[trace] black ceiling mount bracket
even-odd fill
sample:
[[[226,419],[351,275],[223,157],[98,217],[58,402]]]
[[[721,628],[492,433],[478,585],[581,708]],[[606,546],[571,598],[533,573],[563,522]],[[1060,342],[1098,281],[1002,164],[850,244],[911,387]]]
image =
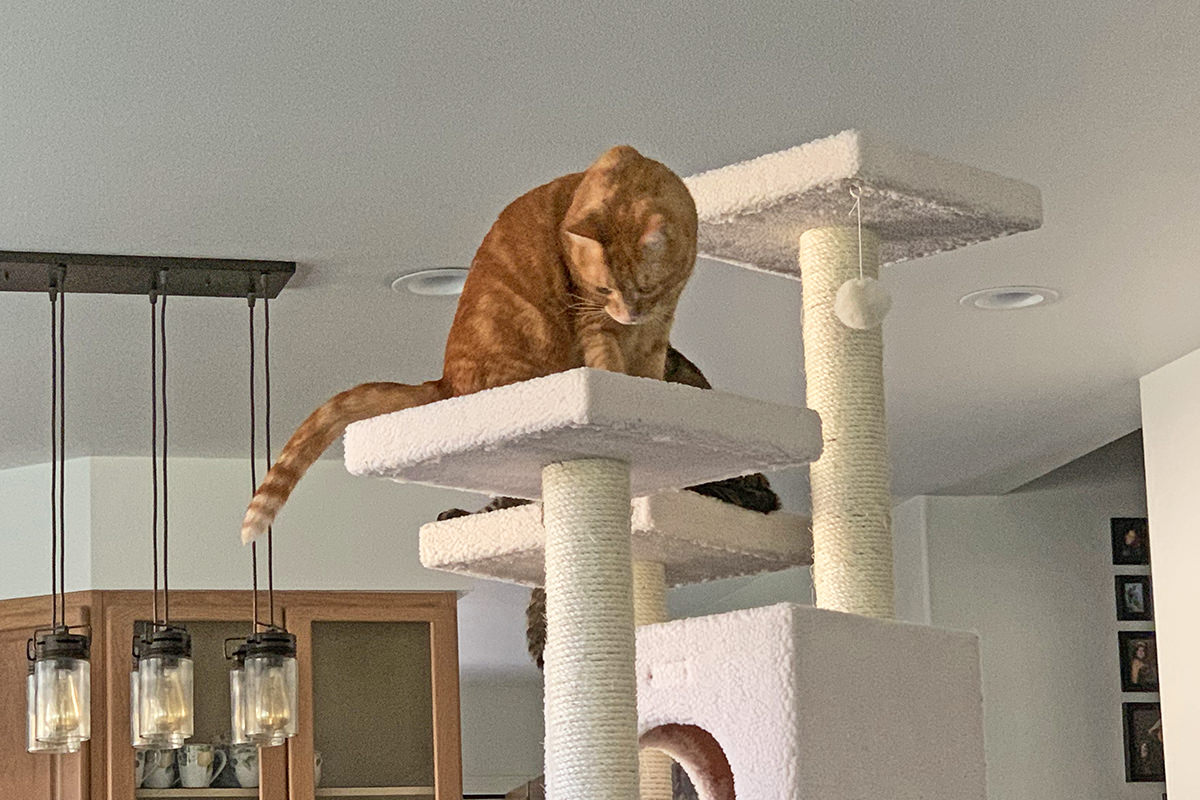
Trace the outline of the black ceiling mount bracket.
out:
[[[296,262],[252,260],[0,251],[0,291],[44,292],[52,288],[59,268],[66,268],[66,277],[58,282],[57,289],[64,292],[102,294],[148,294],[156,290],[173,296],[228,297],[245,298],[248,294],[275,299],[295,272]],[[170,276],[168,287],[164,278]]]

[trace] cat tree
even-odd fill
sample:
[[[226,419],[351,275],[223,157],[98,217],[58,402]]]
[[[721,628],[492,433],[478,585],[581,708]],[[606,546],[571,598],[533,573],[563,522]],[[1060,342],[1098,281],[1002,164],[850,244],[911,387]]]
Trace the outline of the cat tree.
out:
[[[685,491],[670,491],[633,499],[631,511],[634,622],[636,627],[667,621],[666,588],[722,578],[772,572],[812,563],[810,521],[805,517],[780,511],[767,515],[749,511],[716,499]],[[421,530],[420,547],[422,565],[430,568],[529,586],[545,586],[546,536],[541,503],[533,504],[426,524]],[[671,758],[660,750],[646,747],[639,752],[639,787],[641,800],[671,800],[672,794]]]
[[[670,738],[652,735],[684,724],[706,732],[720,745],[742,800],[812,797],[833,800],[882,796],[931,800],[984,798],[982,723],[977,644],[973,636],[857,616],[892,616],[890,500],[882,385],[882,338],[879,330],[849,330],[831,313],[834,292],[859,272],[858,230],[848,225],[852,185],[863,199],[863,275],[874,276],[880,265],[928,255],[1039,226],[1040,198],[1032,186],[906,150],[852,131],[688,179],[701,218],[700,243],[704,255],[802,279],[808,402],[820,415],[825,435],[814,413],[681,386],[582,369],[355,423],[346,434],[346,463],[353,473],[543,500],[544,548],[530,510],[439,522],[422,530],[424,562],[509,581],[537,582],[537,554],[543,551],[548,620],[546,663],[546,775],[550,800],[630,800],[637,796],[636,741],[640,732],[670,752]],[[787,550],[763,523],[707,530],[700,514],[678,517],[692,532],[658,516],[657,552],[630,531],[630,498],[735,475],[794,466],[812,463],[814,576],[820,605],[855,615],[787,605],[648,626],[638,631],[635,673],[632,551],[663,567],[650,569],[651,600],[675,573],[688,580],[794,563],[804,542]],[[688,552],[707,553],[717,563],[699,567]],[[717,787],[703,786],[705,800],[718,800]],[[756,545],[740,544],[746,529]]]
[[[820,423],[813,412],[657,381],[583,368],[355,423],[346,433],[346,464],[351,473],[384,476],[513,497],[542,498],[545,585],[547,594],[546,701],[546,780],[548,797],[628,800],[638,796],[638,725],[634,663],[634,619],[631,520],[631,497],[755,471],[768,471],[806,463],[820,454]],[[499,563],[506,578],[520,561],[521,537],[530,534],[507,522],[533,512],[527,507],[438,523],[425,529],[446,531],[445,559],[470,564],[473,573],[492,576],[482,562]],[[739,559],[775,559],[797,551],[779,536],[779,522],[764,520],[764,548],[744,547]],[[660,563],[672,562],[672,571],[694,569],[704,558],[660,555]],[[663,546],[666,534],[639,551],[649,558],[655,545],[669,553],[692,550],[688,540],[680,547]],[[439,558],[427,532],[422,547],[427,563]],[[729,532],[708,530],[709,540]],[[697,545],[704,543],[704,533],[693,533]]]

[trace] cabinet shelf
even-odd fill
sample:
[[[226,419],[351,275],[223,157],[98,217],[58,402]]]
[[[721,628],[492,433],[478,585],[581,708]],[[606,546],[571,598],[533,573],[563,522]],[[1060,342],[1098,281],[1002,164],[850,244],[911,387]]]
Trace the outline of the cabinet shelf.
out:
[[[353,787],[331,788],[316,788],[315,797],[379,797],[434,796],[434,786],[394,786],[392,787]]]
[[[198,798],[204,800],[211,798],[259,798],[259,788],[210,788],[167,788],[163,789],[143,788],[135,790],[135,797],[139,799],[145,798],[149,800],[153,798]]]

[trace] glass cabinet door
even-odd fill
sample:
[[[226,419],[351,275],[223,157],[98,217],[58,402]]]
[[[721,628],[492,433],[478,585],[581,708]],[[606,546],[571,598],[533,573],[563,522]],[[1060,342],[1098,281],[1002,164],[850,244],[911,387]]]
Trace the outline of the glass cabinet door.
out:
[[[150,800],[154,798],[190,798],[197,800],[232,797],[283,800],[287,797],[285,748],[232,748],[229,744],[229,664],[224,657],[224,640],[231,637],[245,638],[250,632],[250,596],[248,592],[182,591],[171,595],[171,624],[185,627],[191,635],[194,695],[194,732],[187,745],[212,745],[212,752],[192,755],[199,762],[211,760],[211,785],[182,787],[180,750],[146,750],[140,754],[131,746],[131,684],[133,635],[148,630],[153,612],[150,592],[106,592],[106,670],[110,713],[108,796],[114,800]],[[208,776],[198,777],[195,766],[189,783],[201,783]]]
[[[318,789],[356,788],[407,789],[416,797],[434,796],[432,692],[428,622],[315,622],[312,626],[313,719],[314,767],[318,758],[322,766]]]
[[[360,593],[356,602],[302,607],[284,606],[289,629],[297,635],[300,678],[300,733],[289,745],[289,767],[292,798],[353,797],[377,800],[396,797],[461,799],[457,671],[457,637],[454,593]]]

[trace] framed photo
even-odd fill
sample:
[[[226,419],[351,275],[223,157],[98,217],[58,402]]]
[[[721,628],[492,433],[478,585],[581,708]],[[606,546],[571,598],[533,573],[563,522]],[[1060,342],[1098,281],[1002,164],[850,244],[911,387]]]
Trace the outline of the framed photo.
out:
[[[1150,561],[1148,518],[1110,518],[1112,543],[1113,565],[1149,565]]]
[[[1163,734],[1160,703],[1123,703],[1123,712],[1126,776],[1127,782],[1160,782],[1165,780],[1163,745]]]
[[[1155,635],[1154,631],[1118,631],[1121,672],[1121,687],[1123,692],[1159,692],[1158,668]]]
[[[1115,580],[1117,619],[1123,621],[1153,621],[1153,603],[1151,581],[1150,575],[1116,575]]]

